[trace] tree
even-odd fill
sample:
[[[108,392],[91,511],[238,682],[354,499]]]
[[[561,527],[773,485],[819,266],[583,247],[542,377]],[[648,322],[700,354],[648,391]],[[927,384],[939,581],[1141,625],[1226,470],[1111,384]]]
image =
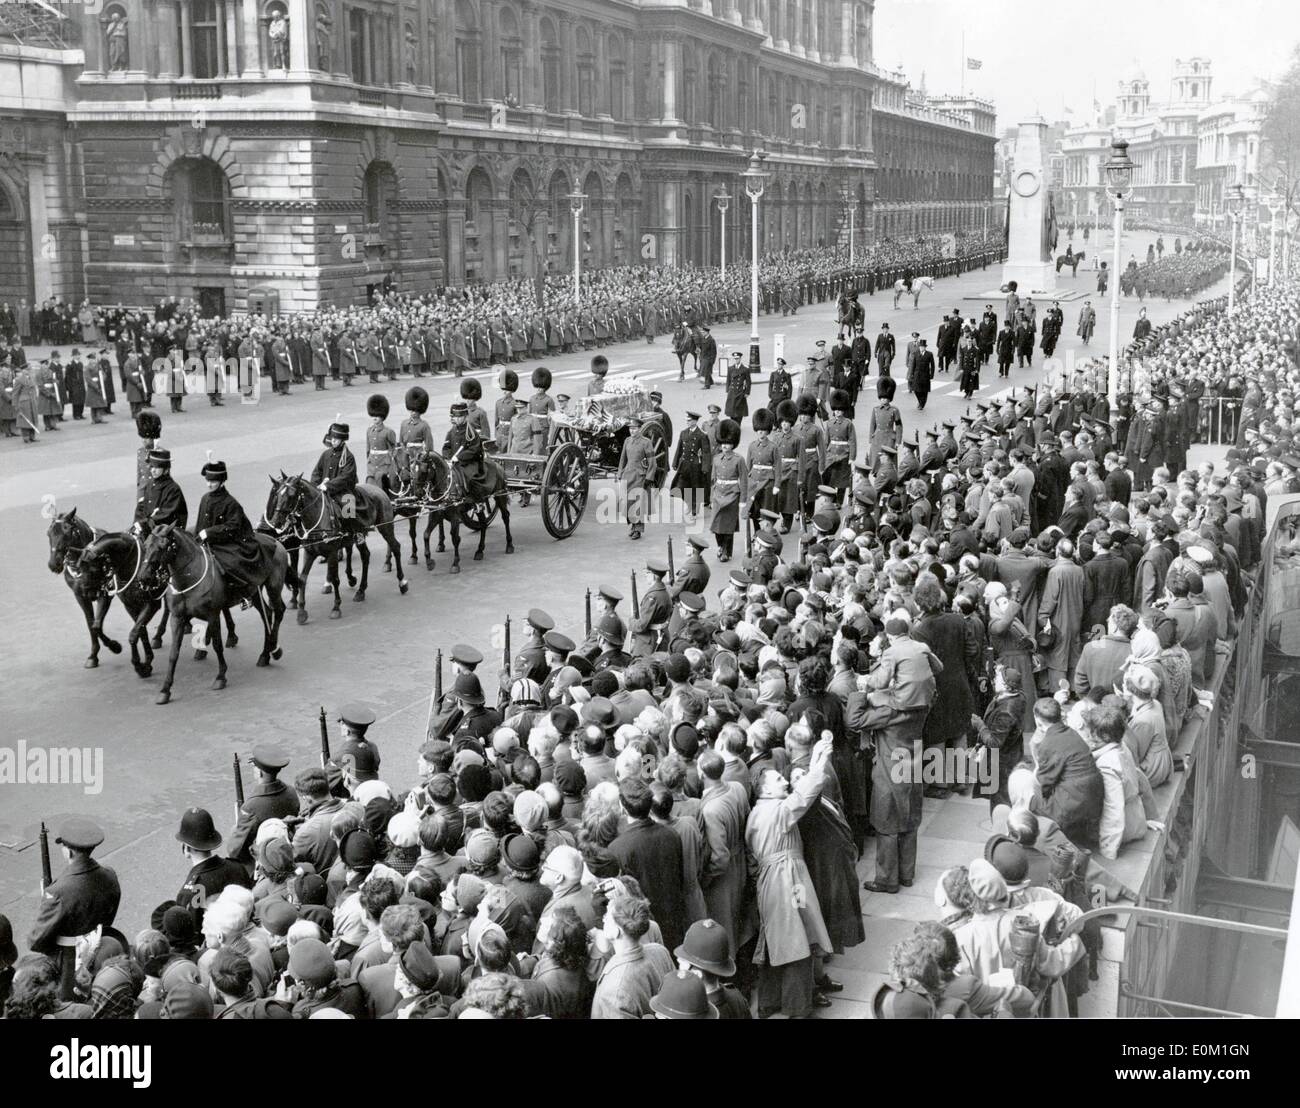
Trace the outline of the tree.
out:
[[[1260,177],[1265,188],[1271,191],[1275,188],[1283,195],[1285,203],[1284,218],[1288,224],[1293,214],[1300,214],[1300,44],[1293,51],[1288,69],[1272,88],[1272,100],[1264,125]]]

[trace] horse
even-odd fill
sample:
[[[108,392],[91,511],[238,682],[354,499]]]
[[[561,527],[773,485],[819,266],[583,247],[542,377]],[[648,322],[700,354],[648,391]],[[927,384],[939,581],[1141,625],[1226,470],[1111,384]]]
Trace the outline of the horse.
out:
[[[87,589],[109,598],[118,597],[133,621],[128,639],[133,667],[141,679],[151,676],[154,654],[148,631],[148,623],[159,610],[164,608],[162,590],[146,587],[141,575],[144,559],[143,546],[139,536],[130,532],[114,532],[100,535],[82,551],[77,566]],[[238,642],[232,627],[227,646],[233,646]],[[228,622],[230,618],[228,608],[224,613]],[[160,625],[166,623],[166,611]]]
[[[913,279],[910,291],[902,279],[897,280],[894,284],[894,310],[898,309],[900,297],[905,293],[910,292],[914,302],[914,311],[919,307],[919,299],[922,288],[933,290],[934,278],[928,275],[924,275]]]
[[[264,625],[263,647],[256,664],[263,668],[283,656],[277,639],[285,610],[282,592],[292,572],[287,553],[278,541],[264,534],[257,535],[267,575],[247,590],[229,587],[209,546],[176,525],[166,524],[153,529],[144,542],[144,556],[140,576],[145,588],[153,589],[165,581],[166,602],[172,635],[167,674],[155,703],[162,705],[170,703],[185,621],[199,618],[207,623],[206,641],[212,644],[218,660],[218,673],[211,686],[215,691],[226,688],[227,665],[219,629],[219,614],[233,602],[246,601],[258,610]]]
[[[267,475],[273,486],[268,498],[262,521],[257,530],[274,538],[283,545],[289,557],[292,571],[289,608],[298,609],[300,605],[300,592],[303,580],[299,576],[299,553],[303,544],[294,531],[278,532],[267,522],[274,505],[276,480],[272,475]],[[345,570],[349,587],[355,587],[357,583],[352,564],[353,546],[348,544],[345,553]],[[328,594],[332,589],[328,583],[322,589],[322,594]],[[287,479],[287,475],[281,470],[281,479]]]
[[[503,472],[497,464],[485,456],[484,462],[493,476],[491,488],[483,498],[470,498],[456,479],[453,465],[436,452],[425,451],[415,456],[412,462],[413,479],[424,491],[424,506],[430,513],[429,530],[436,522],[441,536],[444,521],[450,525],[453,545],[453,560],[450,572],[460,573],[460,543],[459,528],[461,523],[479,533],[479,541],[472,560],[483,560],[487,531],[494,518],[499,513],[504,527],[506,540],[505,554],[515,553],[510,523],[509,492]],[[425,551],[428,561],[428,533],[426,529]]]
[[[382,489],[374,485],[358,484],[353,500],[356,523],[351,523],[335,500],[299,474],[277,480],[273,477],[267,522],[276,533],[293,532],[306,556],[300,575],[300,604],[296,618],[300,625],[309,622],[306,601],[308,576],[315,561],[323,556],[327,565],[327,581],[334,598],[330,619],[342,618],[338,573],[339,554],[356,543],[361,553],[361,579],[353,598],[354,602],[365,602],[368,583],[370,554],[364,533],[372,528],[378,531],[396,560],[396,570],[400,592],[406,594],[409,586],[402,567],[400,544],[395,535],[395,517],[392,503]]]
[[[850,335],[854,334],[864,326],[865,320],[865,310],[863,306],[850,296],[844,296],[838,301],[836,321],[837,326],[841,333],[847,331]]]
[[[438,552],[445,551],[444,522],[450,523],[455,554],[451,571],[459,574],[460,516],[456,508],[444,504],[450,477],[449,470],[441,456],[422,450],[410,452],[408,477],[393,502],[396,515],[408,519],[411,550],[409,562],[418,565],[417,524],[421,512],[427,515],[423,536],[423,553],[426,570],[433,571],[436,563],[430,548],[430,538],[435,528],[439,531]],[[384,572],[391,571],[392,555],[390,551],[385,558]],[[433,461],[436,456],[441,465]]]
[[[1069,255],[1063,255],[1057,256],[1055,266],[1058,274],[1065,265],[1071,266],[1072,276],[1077,276],[1077,269],[1079,265],[1086,257],[1086,252],[1082,251]]]
[[[75,507],[66,512],[56,514],[47,529],[50,552],[47,564],[51,573],[61,573],[67,585],[81,607],[91,642],[91,652],[84,664],[84,668],[97,668],[99,664],[99,651],[101,642],[112,654],[119,654],[122,648],[120,643],[108,637],[104,630],[104,621],[112,602],[112,596],[95,588],[75,566],[85,548],[105,534],[77,517]]]

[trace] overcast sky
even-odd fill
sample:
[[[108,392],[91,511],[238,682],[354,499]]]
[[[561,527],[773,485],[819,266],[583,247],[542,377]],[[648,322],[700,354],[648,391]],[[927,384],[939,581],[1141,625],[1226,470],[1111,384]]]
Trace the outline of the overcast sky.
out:
[[[1090,121],[1094,93],[1104,108],[1113,101],[1117,82],[1137,66],[1147,74],[1154,103],[1168,99],[1174,58],[1202,55],[1212,60],[1215,97],[1246,91],[1257,77],[1272,78],[1281,74],[1300,35],[1296,0],[1086,0],[1066,5],[1057,0],[1038,3],[1006,0],[876,0],[874,46],[876,65],[889,69],[901,68],[916,86],[924,70],[927,92],[956,94],[962,90],[962,36],[965,31],[965,55],[983,61],[980,71],[965,71],[965,91],[993,100],[997,106],[999,132],[1037,110],[1051,122],[1062,118],[1081,123]]]

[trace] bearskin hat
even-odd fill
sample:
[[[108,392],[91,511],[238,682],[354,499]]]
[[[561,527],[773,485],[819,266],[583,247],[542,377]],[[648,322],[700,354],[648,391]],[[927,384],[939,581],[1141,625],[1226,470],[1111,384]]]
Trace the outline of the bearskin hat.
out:
[[[552,383],[552,374],[546,367],[538,367],[533,372],[531,376],[531,382],[534,388],[545,390],[550,388]]]
[[[593,375],[603,377],[608,373],[609,367],[608,357],[602,355],[597,355],[591,359],[591,371]]]
[[[467,401],[471,400],[476,401],[482,398],[482,387],[479,381],[473,378],[467,378],[462,380],[460,387],[460,394],[462,398]]]
[[[429,394],[422,386],[412,386],[405,395],[405,407],[408,411],[423,415],[428,411],[429,403]]]
[[[837,410],[841,410],[845,411],[849,408],[850,404],[848,393],[841,389],[835,389],[830,392],[829,407],[832,411]]]
[[[143,439],[155,439],[161,436],[162,422],[159,414],[153,411],[143,410],[136,416],[136,424],[139,437]]]
[[[752,425],[755,432],[772,431],[774,424],[774,420],[772,412],[766,408],[759,408],[755,412],[752,418]]]
[[[516,371],[507,368],[502,370],[498,377],[498,386],[502,391],[513,392],[517,390],[519,386],[518,375]]]
[[[880,400],[888,401],[892,401],[895,395],[897,385],[895,381],[892,377],[880,377],[877,383],[877,395]]]
[[[795,423],[798,412],[793,401],[787,398],[779,402],[776,411],[776,417],[778,422],[787,422],[791,424]]]
[[[368,398],[366,407],[367,415],[373,417],[387,418],[390,410],[390,404],[386,396],[379,394],[373,394]]]
[[[796,410],[798,415],[809,415],[816,416],[818,409],[818,402],[816,396],[808,393],[804,393],[799,396],[796,401]]]
[[[738,446],[740,442],[741,432],[740,426],[736,421],[729,419],[723,419],[720,424],[717,432],[719,445],[725,445]]]

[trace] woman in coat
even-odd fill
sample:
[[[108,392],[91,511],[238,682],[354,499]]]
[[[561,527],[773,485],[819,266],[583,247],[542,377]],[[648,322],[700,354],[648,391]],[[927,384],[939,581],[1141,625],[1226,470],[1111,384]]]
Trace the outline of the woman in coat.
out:
[[[1163,711],[1157,699],[1160,679],[1151,668],[1141,664],[1130,666],[1125,672],[1123,682],[1124,693],[1129,705],[1128,733],[1125,738],[1135,761],[1152,788],[1158,787],[1171,777],[1173,770],[1173,758],[1166,733]]]
[[[753,963],[759,967],[758,1000],[760,1018],[780,1012],[791,1018],[806,1018],[812,1010],[815,979],[815,957],[833,949],[804,855],[799,821],[821,794],[832,749],[832,739],[826,735],[814,746],[809,769],[793,788],[780,773],[770,769],[760,777],[745,836],[750,873],[754,877],[760,930]]]
[[[924,742],[927,747],[952,747],[967,733],[975,705],[972,684],[978,677],[977,668],[979,664],[977,645],[962,616],[946,609],[946,597],[936,578],[926,574],[915,586],[913,597],[922,614],[911,630],[911,638],[926,644],[944,666],[937,676],[937,692],[925,723]]]
[[[1104,799],[1099,831],[1099,851],[1106,859],[1115,859],[1123,845],[1145,838],[1149,824],[1158,814],[1151,786],[1125,745],[1125,725],[1122,713],[1118,708],[1098,707],[1083,713],[1083,734],[1103,779]]]
[[[1020,675],[1020,686],[1025,695],[1021,730],[1030,731],[1034,729],[1032,706],[1035,695],[1035,681],[1032,655],[1035,644],[1023,622],[1021,604],[1007,593],[1006,586],[1000,582],[990,582],[985,589],[985,599],[989,614],[988,626],[989,642],[996,664],[1006,669],[1015,669]]]

